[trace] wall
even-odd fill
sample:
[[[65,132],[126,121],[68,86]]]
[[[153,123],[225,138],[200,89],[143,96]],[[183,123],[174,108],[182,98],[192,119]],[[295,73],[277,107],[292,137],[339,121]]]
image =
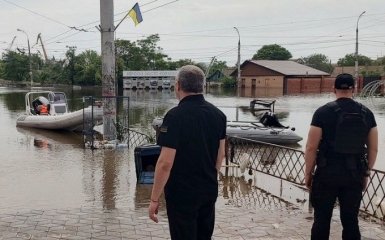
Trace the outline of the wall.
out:
[[[328,77],[317,77],[313,78],[303,77],[288,77],[287,79],[286,77],[287,85],[285,93],[285,94],[289,94],[310,93],[314,93],[331,92],[334,82],[334,78]]]
[[[283,88],[283,76],[252,76],[246,77],[242,76],[241,79],[242,84],[243,82],[243,87],[246,88],[253,88],[253,79],[255,79],[255,83],[254,88]]]

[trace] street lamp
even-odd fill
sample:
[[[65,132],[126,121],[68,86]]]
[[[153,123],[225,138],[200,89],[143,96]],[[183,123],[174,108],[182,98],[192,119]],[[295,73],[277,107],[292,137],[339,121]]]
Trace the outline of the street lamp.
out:
[[[357,20],[356,29],[356,38],[355,55],[355,88],[357,92],[358,78],[358,25],[359,21],[362,16],[362,15],[366,13],[366,11],[363,11],[359,16]]]
[[[21,29],[18,29],[16,30],[25,34],[27,38],[28,47],[29,61],[29,71],[30,79],[31,89],[33,84],[32,68],[31,53],[30,48],[30,44],[28,35],[25,31]]]
[[[234,28],[237,32],[239,40],[238,43],[238,51],[237,66],[237,87],[239,88],[241,86],[240,81],[241,76],[240,69],[240,45],[241,47],[240,40],[240,36],[239,31],[237,27],[234,27]]]

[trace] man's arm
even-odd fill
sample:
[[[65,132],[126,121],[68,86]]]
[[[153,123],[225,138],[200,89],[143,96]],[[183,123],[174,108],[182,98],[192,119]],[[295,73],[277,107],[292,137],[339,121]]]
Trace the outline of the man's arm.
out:
[[[375,163],[377,157],[378,147],[378,131],[377,127],[374,127],[369,131],[367,144],[368,150],[368,165],[369,169],[372,169]]]
[[[216,167],[218,174],[222,165],[223,160],[225,156],[225,141],[227,140],[223,139],[221,140],[220,141],[218,151],[216,163]]]
[[[322,135],[322,129],[318,127],[314,126],[311,126],[309,130],[305,153],[305,183],[307,188],[309,189],[311,188],[312,178],[312,174],[314,170],[316,164],[316,160],[317,152]]]
[[[159,203],[159,199],[164,190],[164,186],[165,186],[167,182],[175,159],[176,149],[166,147],[162,147],[156,166],[154,176],[154,182],[152,190],[150,206],[149,207],[149,218],[158,223],[158,219],[156,215],[158,212]]]

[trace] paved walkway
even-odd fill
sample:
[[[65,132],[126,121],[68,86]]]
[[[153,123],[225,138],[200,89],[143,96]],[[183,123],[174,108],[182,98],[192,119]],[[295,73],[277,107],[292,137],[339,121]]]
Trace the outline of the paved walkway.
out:
[[[78,240],[88,239],[101,240],[130,239],[145,239],[152,240],[169,239],[169,233],[167,219],[163,210],[160,213],[160,223],[156,224],[150,221],[147,216],[147,208],[142,208],[134,210],[124,209],[107,210],[87,208],[60,210],[34,210],[12,214],[0,214],[0,239],[50,239],[55,240],[59,239]],[[312,222],[311,214],[296,210],[273,210],[249,209],[242,207],[235,207],[218,202],[214,240],[263,239],[310,239],[309,234]],[[385,227],[376,223],[361,220],[360,224],[363,239],[385,239]],[[339,222],[338,213],[335,213],[331,228],[331,239],[341,239],[341,227]]]

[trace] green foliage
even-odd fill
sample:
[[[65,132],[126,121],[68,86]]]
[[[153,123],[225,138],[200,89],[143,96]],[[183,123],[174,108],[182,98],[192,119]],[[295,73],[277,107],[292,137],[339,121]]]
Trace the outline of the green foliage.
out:
[[[255,60],[287,60],[291,58],[293,56],[292,55],[287,49],[276,44],[272,44],[270,45],[265,45],[260,49],[257,52],[253,57],[252,59]]]
[[[17,81],[24,81],[29,79],[29,60],[28,56],[22,53],[18,53],[14,51],[6,51],[3,55],[2,60],[3,58],[3,78],[8,80]]]
[[[69,81],[70,85],[74,85],[74,79],[76,74],[75,69],[75,63],[76,51],[76,47],[74,46],[69,46],[67,51],[65,55],[66,57],[66,63],[67,63],[64,68],[64,73]]]
[[[223,85],[223,87],[226,88],[234,88],[236,85],[236,79],[229,77],[225,77],[222,79]]]
[[[214,61],[212,64],[212,65],[208,74],[208,76],[209,76],[214,73],[214,72],[218,70],[222,72],[224,69],[228,68],[227,63],[226,65],[226,61]]]
[[[332,66],[330,61],[326,55],[322,54],[313,54],[309,56],[302,58],[300,62],[303,62],[300,64],[303,64],[316,69],[323,71],[327,73],[332,73],[334,69],[334,67]]]
[[[101,58],[96,51],[92,50],[87,50],[75,57],[75,62],[74,66],[75,74],[74,79],[76,84],[90,86],[101,85]]]
[[[378,66],[384,66],[385,68],[385,57],[380,57],[376,59],[373,63],[374,64]]]
[[[338,66],[355,66],[355,62],[356,58],[355,59],[355,54],[346,54],[345,57],[339,59],[337,63]],[[359,66],[370,65],[372,64],[373,60],[366,56],[360,55],[358,55],[358,64]]]

